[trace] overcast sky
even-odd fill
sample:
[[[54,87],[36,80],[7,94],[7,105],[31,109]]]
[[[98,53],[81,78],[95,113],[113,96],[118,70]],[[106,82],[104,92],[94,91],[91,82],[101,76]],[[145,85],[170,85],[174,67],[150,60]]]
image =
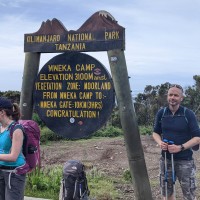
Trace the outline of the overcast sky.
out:
[[[127,0],[123,1],[113,0],[103,0],[99,1],[89,0],[58,0],[54,1],[48,0],[0,0],[0,64],[0,91],[15,90],[20,91],[21,89],[25,55],[24,50],[24,33],[35,33],[40,27],[42,22],[51,19],[56,18],[62,22],[67,30],[76,30],[92,15],[96,12],[102,10],[106,10],[119,22],[117,23],[125,28],[126,40],[126,44],[125,55],[129,76],[131,76],[130,83],[133,95],[143,91],[146,85],[151,85],[155,86],[167,82],[180,84],[184,87],[194,85],[193,75],[200,75],[200,0]],[[88,53],[97,59],[110,71],[107,54],[107,52],[97,52],[93,53]],[[40,69],[53,57],[58,54],[41,54]]]

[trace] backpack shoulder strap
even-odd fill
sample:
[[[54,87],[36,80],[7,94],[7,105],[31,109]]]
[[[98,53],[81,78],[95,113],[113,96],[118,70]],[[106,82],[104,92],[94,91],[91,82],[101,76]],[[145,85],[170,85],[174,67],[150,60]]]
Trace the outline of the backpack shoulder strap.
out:
[[[161,121],[164,116],[167,108],[168,107],[165,107],[164,106],[162,115],[161,119]]]
[[[10,132],[10,136],[12,140],[12,138],[15,127],[18,123],[19,122],[15,122],[11,124],[9,128]]]
[[[188,120],[186,116],[186,112],[187,108],[185,106],[184,109],[184,116],[187,123],[188,123]]]
[[[194,151],[198,151],[199,149],[199,144],[198,144],[192,147],[193,152]],[[185,106],[184,109],[184,116],[187,123],[189,123],[187,118],[186,115],[186,110],[188,110]]]
[[[183,115],[187,123],[188,123],[188,120],[186,116],[186,112],[187,108],[185,107],[183,107],[184,110]],[[163,113],[161,119],[161,121],[164,116],[166,112],[167,107],[164,107],[163,109]]]
[[[24,130],[21,124],[17,121],[13,123],[12,123],[10,127],[9,126],[10,134],[11,139],[12,139],[14,131],[18,128],[22,130],[23,134],[24,132]]]

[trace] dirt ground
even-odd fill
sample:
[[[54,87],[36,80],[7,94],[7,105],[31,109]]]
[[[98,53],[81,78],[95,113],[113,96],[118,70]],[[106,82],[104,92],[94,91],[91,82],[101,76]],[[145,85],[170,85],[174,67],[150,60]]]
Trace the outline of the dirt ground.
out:
[[[49,145],[42,146],[42,165],[51,165],[64,164],[67,160],[74,159],[78,159],[82,161],[88,168],[94,167],[99,170],[110,176],[117,177],[122,177],[124,170],[129,168],[127,155],[125,146],[123,138],[104,138],[102,139],[97,139],[70,141],[62,141],[50,143]],[[141,138],[145,159],[147,169],[151,185],[152,195],[154,200],[161,199],[159,185],[159,167],[158,163],[160,155],[160,149],[153,140],[151,136],[141,136]],[[134,189],[132,184],[115,183],[116,188],[118,189],[121,194],[120,200],[134,200]],[[194,155],[198,172],[197,175],[197,183],[200,179],[200,165],[199,152],[195,152]],[[176,193],[177,200],[183,200],[178,181],[176,184]],[[200,200],[200,191],[196,198]]]

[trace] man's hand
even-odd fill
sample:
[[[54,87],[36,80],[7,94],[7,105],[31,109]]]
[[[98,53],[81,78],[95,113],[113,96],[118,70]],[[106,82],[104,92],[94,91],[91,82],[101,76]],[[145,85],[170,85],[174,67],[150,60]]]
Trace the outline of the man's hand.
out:
[[[177,145],[171,144],[173,145],[168,145],[168,151],[171,153],[177,153],[181,151],[181,145]]]
[[[163,151],[167,151],[168,149],[168,144],[165,142],[161,141],[160,146],[160,147]]]

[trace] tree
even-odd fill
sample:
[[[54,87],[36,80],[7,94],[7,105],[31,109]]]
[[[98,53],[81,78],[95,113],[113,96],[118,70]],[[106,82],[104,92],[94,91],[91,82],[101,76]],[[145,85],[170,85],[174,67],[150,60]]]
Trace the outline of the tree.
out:
[[[170,87],[171,84],[168,82],[165,83],[160,85],[155,86],[147,85],[145,88],[143,93],[140,93],[133,99],[136,112],[138,120],[138,124],[141,125],[149,125],[153,124],[154,119],[157,112],[161,107],[166,106],[167,106],[167,92]],[[183,105],[189,108],[194,111],[197,116],[197,117],[200,122],[200,76],[196,75],[192,77],[195,81],[195,83],[193,86],[189,86],[185,91],[185,96],[184,100],[182,104]]]
[[[153,123],[156,112],[163,106],[165,106],[167,103],[166,96],[168,88],[169,90],[170,84],[171,83],[165,82],[167,83],[155,86],[147,85],[144,90],[144,93],[139,93],[135,99],[134,97],[134,104],[138,120],[138,124],[141,125],[152,125]]]
[[[195,83],[193,86],[189,86],[185,91],[185,97],[183,103],[183,105],[187,106],[189,108],[194,111],[196,115],[198,120],[200,121],[200,76],[196,75],[194,76],[193,77],[193,78],[195,82]]]
[[[8,90],[10,91],[0,92],[0,96],[5,97],[6,97],[12,101],[14,103],[18,103],[19,105],[20,99],[20,92],[18,91],[14,91]]]

